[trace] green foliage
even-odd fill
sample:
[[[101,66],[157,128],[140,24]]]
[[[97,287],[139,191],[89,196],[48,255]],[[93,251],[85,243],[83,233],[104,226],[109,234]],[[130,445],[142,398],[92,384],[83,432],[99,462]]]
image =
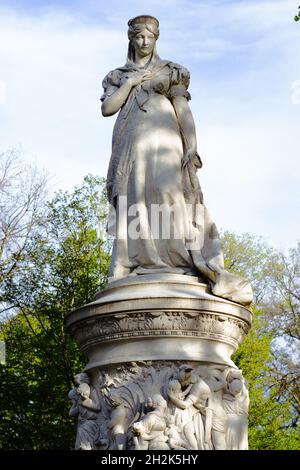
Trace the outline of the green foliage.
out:
[[[251,283],[254,293],[255,304],[260,304],[267,297],[271,294],[270,289],[270,268],[274,254],[274,250],[266,243],[262,237],[255,236],[247,233],[240,235],[231,232],[225,231],[222,235],[221,239],[224,256],[225,269],[235,273],[248,279]]]
[[[278,391],[274,385],[274,381],[270,368],[270,364],[273,358],[271,350],[272,336],[270,332],[267,333],[265,313],[263,309],[258,309],[254,307],[253,310],[254,319],[253,326],[248,335],[247,335],[233,358],[237,366],[242,369],[249,386],[250,403],[249,414],[249,448],[253,450],[294,449],[299,448],[298,431],[289,429],[286,426],[290,419],[291,414],[290,403],[278,399]]]
[[[239,235],[229,232],[225,232],[222,238],[226,268],[249,279],[254,287],[256,301],[262,305],[253,305],[253,324],[252,328],[233,357],[234,362],[242,370],[249,386],[250,403],[249,416],[249,447],[254,450],[293,449],[300,449],[298,420],[300,403],[299,388],[299,382],[295,373],[295,365],[291,354],[283,354],[282,345],[278,348],[278,341],[283,331],[283,325],[288,326],[289,331],[295,333],[291,326],[292,319],[289,308],[285,313],[284,319],[282,305],[290,304],[290,298],[300,267],[300,244],[298,250],[292,250],[291,260],[283,259],[281,254],[276,252],[269,247],[262,238],[247,234]],[[285,284],[287,291],[278,295],[280,286],[281,292]],[[271,313],[276,320],[272,322]],[[280,361],[274,354],[280,355]]]
[[[7,449],[72,449],[74,444],[76,422],[68,417],[69,402],[68,395],[73,375],[82,369],[86,361],[80,354],[76,345],[66,334],[64,328],[64,317],[73,309],[92,300],[96,291],[105,287],[110,256],[110,241],[103,236],[106,220],[107,206],[104,190],[104,180],[87,176],[82,186],[71,193],[60,191],[48,205],[38,228],[33,231],[27,241],[25,250],[13,275],[7,277],[1,288],[5,297],[4,308],[13,308],[14,315],[0,325],[0,338],[6,342],[7,360],[6,365],[0,365],[0,447]],[[250,400],[249,431],[249,442],[252,449],[300,449],[298,420],[300,406],[298,373],[295,367],[295,351],[289,341],[289,351],[278,342],[278,336],[283,334],[286,338],[299,337],[298,308],[297,295],[300,299],[299,285],[300,245],[289,259],[282,257],[268,246],[263,239],[247,234],[239,236],[226,231],[222,238],[226,268],[248,278],[254,287],[256,303],[253,309],[254,320],[252,328],[233,358],[249,383]]]
[[[294,20],[294,21],[298,22],[300,19],[300,6],[298,7],[299,11],[297,15],[295,15]]]
[[[0,423],[0,447],[7,449],[27,449],[72,448],[74,444],[75,424],[68,416],[69,401],[68,392],[72,384],[73,375],[82,369],[85,362],[80,355],[77,347],[66,334],[64,328],[64,317],[73,309],[92,300],[95,293],[105,285],[109,258],[109,242],[98,236],[106,219],[106,203],[104,197],[104,180],[87,176],[81,188],[77,188],[72,194],[59,192],[48,205],[45,221],[31,238],[26,255],[22,259],[16,276],[9,277],[4,284],[5,304],[13,307],[16,313],[14,317],[1,325],[1,338],[6,342],[7,360],[6,365],[0,365],[1,394],[0,399],[1,418]]]
[[[5,341],[7,351],[6,366],[0,366],[1,393],[0,398],[1,410],[0,439],[0,448],[9,450],[20,449],[67,449],[72,447],[75,433],[75,423],[68,416],[68,393],[70,386],[69,376],[72,370],[81,370],[82,362],[76,345],[67,338],[58,340],[51,332],[51,322],[44,321],[43,328],[33,316],[27,316],[27,321],[20,313],[17,316],[8,322],[2,327],[1,336]],[[62,348],[68,356],[68,365],[62,355]]]

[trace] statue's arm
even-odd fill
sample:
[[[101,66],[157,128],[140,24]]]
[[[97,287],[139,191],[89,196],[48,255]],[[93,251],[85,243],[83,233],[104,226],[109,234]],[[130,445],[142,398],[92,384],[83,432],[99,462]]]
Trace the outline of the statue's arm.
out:
[[[132,84],[130,79],[127,79],[121,87],[116,90],[112,95],[106,97],[101,106],[102,115],[106,117],[111,116],[118,112],[125,102],[132,88]]]
[[[211,437],[212,421],[212,417],[213,413],[212,409],[208,408],[206,408],[205,419],[205,432],[204,441],[208,446],[211,446]],[[212,447],[208,447],[210,448]]]
[[[169,397],[173,404],[179,408],[184,410],[185,409],[186,409],[193,405],[193,397],[192,399],[190,395],[186,400],[181,400],[175,396],[171,394],[168,394]]]
[[[100,411],[101,407],[100,408],[100,403],[98,402],[95,403],[91,398],[86,398],[82,403],[82,405],[90,410],[95,411]]]
[[[181,96],[176,96],[172,98],[172,102],[183,138],[184,144],[184,152],[186,157],[187,155],[190,159],[194,157],[197,151],[197,147],[196,132],[193,116],[188,103],[185,97]]]
[[[103,102],[101,107],[102,115],[106,117],[111,116],[118,112],[120,108],[124,105],[130,93],[132,88],[138,85],[147,80],[151,79],[151,74],[149,71],[145,71],[141,72],[137,71],[130,74],[121,86],[111,95],[106,97]]]
[[[157,431],[151,434],[152,433],[143,433],[140,435],[143,440],[146,441],[150,441],[154,439],[156,436],[157,438],[158,433]]]
[[[69,415],[70,417],[74,417],[78,416],[79,412],[79,409],[77,404],[72,404],[72,406],[69,411]]]
[[[122,405],[118,405],[113,411],[110,418],[109,425],[108,425],[110,429],[116,426],[116,425],[123,424],[126,418],[126,410],[124,406]]]

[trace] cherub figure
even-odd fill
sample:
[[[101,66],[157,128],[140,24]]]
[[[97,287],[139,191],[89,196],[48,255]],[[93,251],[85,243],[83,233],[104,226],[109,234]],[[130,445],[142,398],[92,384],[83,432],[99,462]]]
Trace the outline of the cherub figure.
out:
[[[167,429],[166,419],[167,401],[159,394],[155,394],[152,398],[152,404],[153,410],[148,413],[139,421],[135,423],[132,428],[134,434],[136,438],[134,440],[136,450],[145,450],[146,444],[148,441],[148,450],[170,450],[168,443],[167,445],[168,437],[166,434],[166,427]]]
[[[170,447],[170,449],[177,450],[185,450],[189,449],[189,445],[187,441],[182,436],[182,431],[181,427],[177,426],[175,423],[175,417],[171,415],[167,417],[167,428],[166,433],[168,437],[168,441],[167,442]]]
[[[241,370],[230,370],[227,376],[228,391],[223,396],[223,403],[224,409],[227,415],[227,430],[226,435],[227,449],[232,450],[248,450],[248,416],[249,396],[248,391],[243,378]]]

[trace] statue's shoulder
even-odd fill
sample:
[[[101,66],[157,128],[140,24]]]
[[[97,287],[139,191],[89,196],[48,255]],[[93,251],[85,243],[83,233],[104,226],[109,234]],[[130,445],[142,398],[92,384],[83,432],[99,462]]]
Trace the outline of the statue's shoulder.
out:
[[[180,64],[170,61],[168,61],[168,65],[171,70],[175,70],[182,73],[182,74],[189,75],[189,72],[187,68]]]
[[[120,67],[118,68],[117,68],[108,72],[104,78],[103,81],[112,82],[120,81],[119,80],[122,74],[121,67]]]
[[[190,73],[188,69],[180,64],[170,61],[168,63],[169,70],[170,68],[171,83],[176,85],[177,84],[183,84],[187,87],[189,86],[190,78]]]
[[[189,85],[190,81],[190,74],[187,68],[183,66],[180,64],[170,61],[169,60],[168,65],[170,72],[170,80],[171,86],[180,85],[182,85],[187,89]],[[190,100],[190,95],[186,97]]]

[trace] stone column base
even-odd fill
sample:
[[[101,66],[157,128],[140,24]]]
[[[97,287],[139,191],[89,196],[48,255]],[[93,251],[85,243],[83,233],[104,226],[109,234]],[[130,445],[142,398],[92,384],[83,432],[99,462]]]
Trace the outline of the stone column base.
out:
[[[251,312],[243,306],[212,295],[207,285],[200,283],[196,277],[171,274],[152,274],[128,277],[111,283],[95,297],[95,301],[71,313],[66,320],[66,327],[89,359],[84,373],[77,376],[77,387],[70,393],[72,402],[71,415],[79,415],[79,423],[76,447],[90,449],[218,449],[247,448],[247,420],[248,392],[241,374],[231,360],[231,356],[251,326]]]

